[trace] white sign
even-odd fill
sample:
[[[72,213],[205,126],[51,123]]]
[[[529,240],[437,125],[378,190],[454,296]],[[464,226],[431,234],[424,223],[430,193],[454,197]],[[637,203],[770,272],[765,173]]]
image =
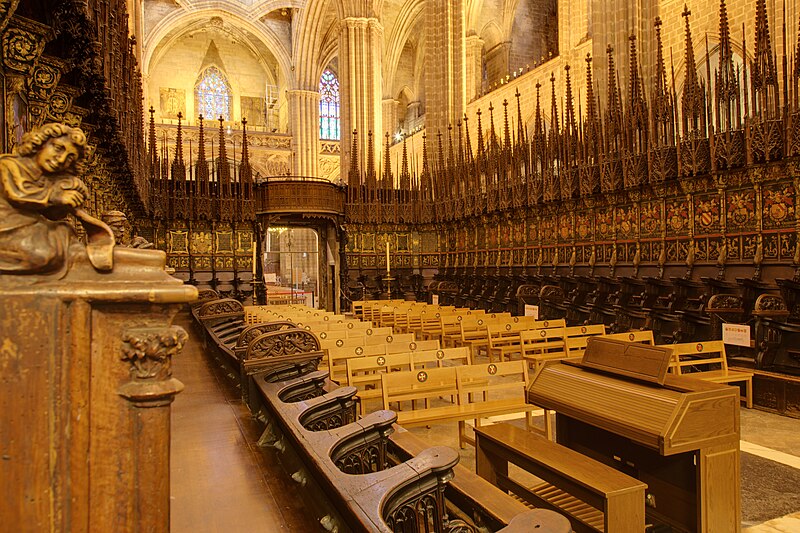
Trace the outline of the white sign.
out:
[[[277,283],[277,274],[275,273],[266,273],[265,275],[266,283],[270,283],[274,284]]]
[[[535,305],[525,304],[524,309],[524,316],[530,316],[534,317],[535,320],[538,320],[539,316],[539,307]]]
[[[750,347],[751,343],[750,329],[751,329],[749,325],[734,324],[725,323],[723,324],[722,339],[725,344],[740,346]]]
[[[439,303],[439,296],[434,294],[433,296],[432,294],[432,305],[438,305]]]

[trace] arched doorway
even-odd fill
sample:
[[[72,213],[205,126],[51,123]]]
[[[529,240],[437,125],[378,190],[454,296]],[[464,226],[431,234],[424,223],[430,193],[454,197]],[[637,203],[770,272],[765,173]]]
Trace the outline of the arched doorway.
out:
[[[268,304],[278,304],[289,303],[306,305],[315,308],[320,306],[319,235],[314,229],[306,227],[280,226],[270,226],[265,236],[264,271]]]

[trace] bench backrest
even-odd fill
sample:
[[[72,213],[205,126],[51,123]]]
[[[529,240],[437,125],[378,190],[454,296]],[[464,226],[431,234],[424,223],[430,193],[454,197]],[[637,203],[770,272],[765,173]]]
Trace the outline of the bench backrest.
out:
[[[345,329],[341,330],[335,330],[319,331],[317,334],[321,341],[334,341],[340,339],[345,339],[349,337],[350,331]],[[363,331],[362,334],[363,337]]]
[[[691,343],[672,344],[659,346],[672,350],[672,356],[670,360],[670,371],[678,375],[684,374],[683,369],[687,367],[692,367],[701,371],[707,371],[720,369],[727,372],[728,368],[724,342],[719,341],[703,341]]]
[[[520,333],[523,358],[541,356],[566,356],[567,352],[567,339],[565,327],[557,327],[555,328],[546,328],[535,330],[527,330]]]
[[[452,366],[452,363],[467,365],[472,364],[471,351],[468,347],[458,347],[456,348],[448,348],[432,350],[425,350],[417,351],[412,353],[412,365],[414,369],[448,366]]]
[[[651,345],[654,345],[654,338],[652,330],[634,330],[628,332],[604,335],[609,339],[620,340],[628,342],[633,342]]]
[[[375,346],[361,346],[341,348],[331,348],[327,350],[327,363],[330,379],[338,383],[343,383],[346,379],[346,363],[348,359],[355,358],[385,356],[385,345],[377,345]]]
[[[403,353],[404,352],[408,353],[426,350],[438,350],[440,346],[438,338],[430,340],[412,341],[408,343],[398,342],[393,342],[386,345],[386,350],[387,354]]]
[[[402,354],[382,355],[364,357],[350,358],[346,360],[347,385],[357,387],[361,392],[369,387],[373,387],[379,391],[381,384],[381,380],[380,373],[386,372],[392,370],[409,371],[413,369],[411,359],[411,354],[407,353]]]
[[[528,380],[528,366],[523,360],[483,364],[476,364],[456,367],[457,385],[459,393],[459,403],[464,404],[486,401],[504,400],[513,398],[525,400]]]
[[[606,334],[605,325],[601,324],[594,324],[592,325],[586,325],[567,327],[565,331],[568,339],[567,344],[570,356],[582,356],[585,350],[588,338],[595,336],[602,336]]]
[[[321,349],[326,350],[334,348],[352,348],[366,344],[364,335],[357,337],[334,338],[329,337],[323,338],[320,336],[320,343]]]
[[[437,399],[441,396],[457,396],[458,392],[457,385],[456,367],[439,367],[405,372],[390,372],[381,374],[383,405],[384,409],[389,409],[392,402],[403,402],[416,400]]]
[[[414,333],[405,333],[403,334],[398,334],[376,335],[366,336],[365,339],[367,345],[375,345],[379,344],[383,345],[387,345],[395,343],[404,344],[409,344],[415,340]]]

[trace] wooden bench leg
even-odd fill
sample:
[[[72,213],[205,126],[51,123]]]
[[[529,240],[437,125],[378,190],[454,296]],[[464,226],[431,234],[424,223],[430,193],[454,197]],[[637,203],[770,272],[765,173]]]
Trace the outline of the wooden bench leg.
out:
[[[752,377],[746,380],[746,406],[749,410],[753,408],[753,402],[752,395],[753,397],[752,386]]]
[[[466,448],[465,444],[466,440],[466,425],[465,421],[461,420],[458,421],[459,435],[459,448],[464,449]]]

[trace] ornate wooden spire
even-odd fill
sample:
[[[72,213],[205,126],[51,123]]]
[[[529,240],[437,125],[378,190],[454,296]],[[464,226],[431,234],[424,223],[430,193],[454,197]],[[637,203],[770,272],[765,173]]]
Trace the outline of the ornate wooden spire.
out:
[[[376,178],[374,160],[374,150],[373,133],[370,129],[368,132],[368,138],[366,160],[367,165],[366,172],[366,179],[368,186],[374,188],[376,185]]]
[[[148,145],[148,157],[150,166],[151,178],[157,177],[155,175],[158,171],[158,159],[157,144],[155,128],[155,118],[154,120],[155,109],[150,105],[149,112],[150,117],[149,120]]]
[[[617,75],[612,46],[608,45],[606,50],[608,57],[608,82],[606,118],[607,132],[607,151],[612,152],[616,152],[621,149],[622,136],[623,132],[623,118],[621,106],[621,98],[617,80]]]
[[[247,122],[246,118],[242,118],[242,151],[240,167],[240,182],[252,182],[252,168],[249,159],[249,144],[247,136],[247,129],[246,131]]]
[[[390,139],[390,135],[388,131],[385,135],[384,162],[382,186],[387,189],[394,189],[394,183],[393,174],[391,168]]]
[[[766,0],[756,0],[755,46],[755,57],[751,64],[751,80],[753,93],[752,98],[753,115],[763,115],[767,118],[777,118],[778,108],[778,79],[776,66],[772,50]]]
[[[683,93],[681,99],[682,130],[683,136],[695,138],[705,136],[706,132],[705,107],[704,91],[701,86],[698,78],[692,37],[689,19],[691,12],[686,5],[682,14],[685,20],[685,55],[686,75]]]
[[[652,96],[652,117],[654,137],[653,139],[656,146],[674,146],[674,106],[668,84],[663,49],[661,30],[662,22],[660,17],[656,17],[654,23],[657,45],[657,50],[655,80]]]
[[[403,143],[402,152],[401,167],[400,180],[400,186],[402,190],[406,191],[410,190],[411,186],[411,178],[409,170],[409,164],[407,150],[407,146],[406,137],[404,134],[402,142]]]
[[[224,123],[224,117],[220,116],[218,119],[219,123],[219,148],[218,167],[217,174],[219,182],[223,186],[223,190],[226,190],[226,186],[230,184],[230,170],[228,166],[227,153]]]
[[[634,134],[632,141],[633,149],[641,152],[647,150],[648,115],[647,104],[640,69],[635,34],[631,34],[629,38],[630,43],[629,64],[629,99],[628,103],[629,107],[628,117],[630,124],[630,128]]]
[[[600,147],[600,132],[601,126],[598,114],[598,106],[595,97],[595,87],[593,79],[592,64],[592,57],[588,53],[585,60],[587,64],[586,71],[587,103],[587,108],[586,121],[584,124],[583,143],[588,164],[597,164]]]
[[[715,72],[715,87],[716,125],[717,131],[729,131],[741,128],[741,117],[739,83],[736,68],[733,61],[733,54],[730,39],[730,32],[726,5],[725,0],[720,0],[720,13],[719,34],[720,38],[719,51],[719,64]]]
[[[361,176],[359,175],[358,154],[358,134],[355,128],[352,133],[352,141],[350,157],[350,166],[348,178],[348,181],[351,188],[361,186]]]

